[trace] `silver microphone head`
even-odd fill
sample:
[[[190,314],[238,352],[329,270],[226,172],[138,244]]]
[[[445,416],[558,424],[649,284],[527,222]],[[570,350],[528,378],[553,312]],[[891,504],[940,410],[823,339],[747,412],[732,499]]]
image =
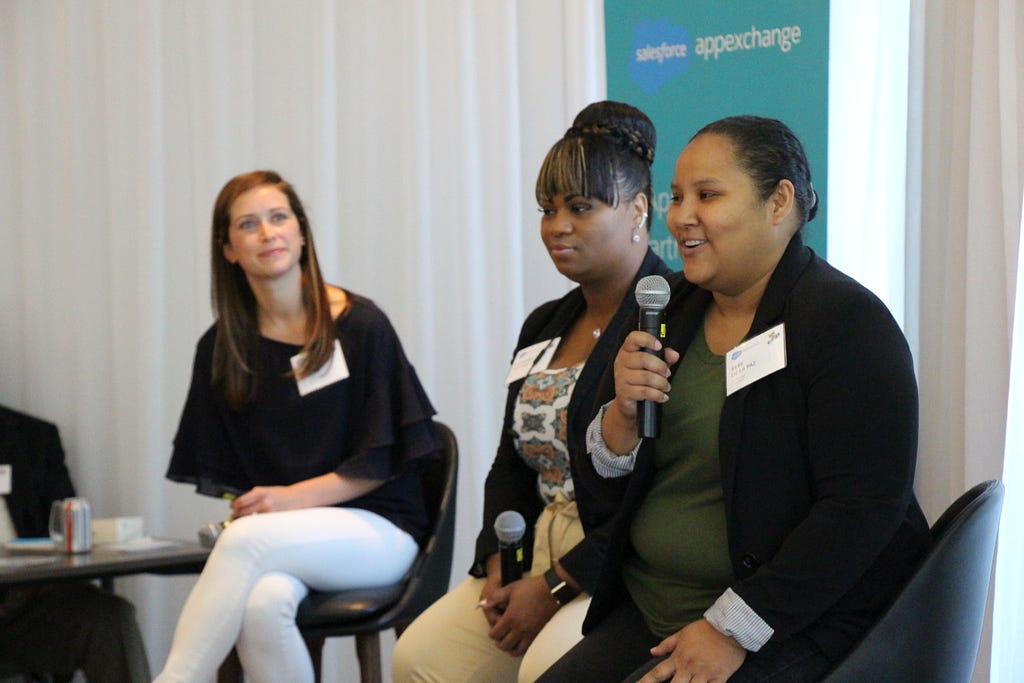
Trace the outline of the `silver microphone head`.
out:
[[[498,515],[494,524],[495,533],[502,544],[513,544],[519,542],[525,533],[526,527],[525,519],[519,512],[512,510],[506,510]]]
[[[664,309],[669,302],[671,293],[669,285],[666,279],[659,275],[650,275],[642,278],[638,281],[635,290],[636,301],[640,308]]]
[[[230,520],[226,520],[221,522],[212,522],[205,524],[199,528],[198,532],[199,542],[203,547],[212,548],[223,531],[230,523]]]

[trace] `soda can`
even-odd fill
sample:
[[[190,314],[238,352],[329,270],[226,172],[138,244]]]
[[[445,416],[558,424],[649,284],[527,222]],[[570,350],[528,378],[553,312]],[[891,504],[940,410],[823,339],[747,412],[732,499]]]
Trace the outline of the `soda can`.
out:
[[[91,516],[91,509],[88,501],[82,498],[67,498],[62,500],[54,501],[51,507],[50,524],[50,536],[58,548],[68,553],[78,553],[87,552],[92,549]]]

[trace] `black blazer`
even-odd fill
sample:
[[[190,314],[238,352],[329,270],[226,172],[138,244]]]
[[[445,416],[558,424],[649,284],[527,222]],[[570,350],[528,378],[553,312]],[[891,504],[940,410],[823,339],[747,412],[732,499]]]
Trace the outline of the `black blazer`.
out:
[[[537,491],[537,473],[520,458],[514,446],[512,423],[514,406],[524,380],[518,380],[508,387],[503,426],[496,455],[485,483],[483,526],[477,537],[475,560],[470,572],[475,576],[485,576],[485,558],[498,550],[498,542],[493,529],[494,520],[503,510],[518,510],[527,522],[527,533],[523,540],[526,566],[531,566],[533,544],[533,527],[544,505]],[[638,326],[638,312],[633,290],[639,278],[653,274],[668,275],[671,271],[655,253],[649,249],[634,279],[629,292],[597,342],[577,380],[568,407],[567,441],[570,453],[580,453],[586,429],[600,404],[594,404],[595,389],[607,366],[611,364],[627,333]],[[577,502],[586,538],[559,560],[567,572],[589,592],[593,589],[607,531],[602,535],[598,528],[609,521],[618,504],[604,511],[602,501],[581,501],[577,488]],[[535,343],[563,335],[586,307],[581,291],[578,286],[560,299],[542,304],[529,315],[523,325],[516,346],[516,351]],[[576,478],[576,458],[570,458],[572,474]]]
[[[74,496],[75,492],[68,473],[57,427],[53,424],[7,408],[0,405],[0,464],[9,464],[13,467],[12,492],[5,497],[8,510],[19,537],[45,537],[49,535],[48,524],[51,501]]]
[[[928,542],[928,524],[913,494],[918,430],[918,396],[911,355],[902,332],[880,299],[804,247],[799,236],[794,237],[771,277],[747,338],[752,338],[784,322],[788,366],[726,397],[720,421],[719,446],[729,548],[735,580],[731,588],[774,629],[773,640],[783,640],[798,632],[808,635],[833,659],[849,648],[905,581]],[[631,518],[653,482],[656,440],[647,440],[641,445],[633,475],[604,481],[593,470],[591,458],[582,458],[576,487],[589,489],[589,496],[619,496],[623,502],[583,631],[591,629],[627,594],[618,569],[627,550]],[[711,295],[677,275],[671,277],[672,295],[667,311],[667,345],[684,353],[701,326]],[[601,404],[614,396],[614,376],[610,367],[598,391]]]

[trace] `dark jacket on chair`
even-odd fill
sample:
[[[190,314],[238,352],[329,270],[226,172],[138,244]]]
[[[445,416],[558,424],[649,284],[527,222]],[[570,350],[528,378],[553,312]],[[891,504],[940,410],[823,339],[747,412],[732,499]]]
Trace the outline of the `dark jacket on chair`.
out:
[[[75,670],[81,670],[91,683],[141,683],[151,680],[147,657],[132,604],[85,581],[58,581],[36,583],[0,592],[0,660],[18,665],[22,670],[53,675],[51,681],[70,681]],[[75,492],[67,469],[58,431],[54,424],[0,406],[0,464],[12,465],[12,491],[4,498],[18,537],[47,537],[49,533],[49,514],[52,501],[74,496]]]
[[[75,492],[67,469],[57,427],[52,423],[0,406],[0,463],[13,466],[12,492],[6,496],[7,507],[19,537],[48,537],[48,519],[52,501],[74,496]]]

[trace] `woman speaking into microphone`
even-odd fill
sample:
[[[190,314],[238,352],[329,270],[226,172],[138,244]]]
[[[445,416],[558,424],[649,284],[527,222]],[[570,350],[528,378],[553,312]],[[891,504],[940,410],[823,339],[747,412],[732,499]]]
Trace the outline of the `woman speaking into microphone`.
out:
[[[535,192],[541,215],[541,237],[557,270],[578,285],[562,298],[540,305],[524,322],[506,379],[509,393],[496,455],[485,484],[484,517],[470,576],[421,615],[400,637],[393,655],[393,678],[396,683],[420,681],[532,681],[581,637],[581,626],[602,548],[594,539],[606,511],[578,510],[573,484],[575,464],[569,454],[582,440],[595,407],[591,396],[626,333],[638,325],[634,289],[640,277],[670,272],[649,247],[649,209],[651,205],[651,170],[656,140],[653,124],[644,113],[622,102],[592,103],[578,114],[571,128],[551,148],[541,166]],[[525,517],[524,578],[502,586],[499,544],[493,522],[505,511],[516,511]]]
[[[693,137],[676,161],[667,224],[683,255],[683,273],[670,276],[671,296],[665,311],[667,336],[663,341],[638,330],[627,337],[596,394],[603,406],[587,434],[588,455],[579,464],[578,491],[619,481],[625,492],[585,624],[586,636],[542,677],[543,683],[582,680],[594,683],[685,681],[803,683],[819,680],[856,641],[903,584],[928,541],[928,525],[912,493],[917,441],[917,389],[909,347],[898,325],[878,297],[803,246],[801,230],[818,208],[802,143],[789,128],[777,120],[742,115],[710,123]],[[644,400],[662,404],[661,437],[643,440],[637,430],[637,405]],[[647,352],[664,350],[664,361]]]

